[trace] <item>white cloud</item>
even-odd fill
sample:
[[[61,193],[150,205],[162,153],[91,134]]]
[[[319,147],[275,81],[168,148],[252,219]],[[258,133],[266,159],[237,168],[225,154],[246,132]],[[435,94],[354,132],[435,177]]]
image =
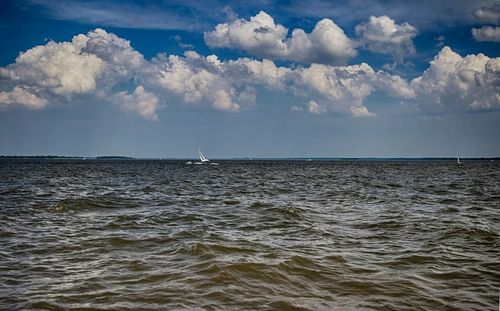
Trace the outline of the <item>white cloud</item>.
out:
[[[408,83],[402,78],[398,75],[390,74],[386,72],[382,71],[377,71],[375,76],[372,81],[374,87],[385,92],[389,95],[395,98],[412,99],[416,96],[414,91]]]
[[[187,51],[184,58],[172,55],[169,56],[161,55],[154,60],[156,73],[152,82],[161,88],[180,96],[186,103],[208,103],[216,109],[220,110],[239,111],[241,106],[233,100],[238,94],[230,82],[219,74],[218,69],[220,62],[214,55],[205,58],[192,51]]]
[[[96,56],[105,62],[108,66],[115,66],[114,70],[122,72],[131,69],[136,69],[141,68],[144,64],[144,59],[143,55],[131,47],[130,42],[104,30],[98,28],[90,32],[86,35],[80,35],[74,38],[81,38],[82,52],[85,53]]]
[[[172,38],[178,43],[179,47],[180,47],[184,49],[193,49],[194,47],[194,45],[192,44],[188,44],[183,42],[181,37],[182,36],[176,35]]]
[[[326,112],[326,109],[313,100],[310,100],[307,104],[308,111],[311,113],[316,114],[322,114]]]
[[[38,97],[34,94],[30,88],[22,86],[15,86],[12,91],[6,91],[8,92],[2,91],[0,93],[0,108],[2,105],[6,106],[20,104],[30,108],[37,109],[44,108],[47,104],[47,100]]]
[[[376,91],[384,92],[391,96],[408,99],[415,97],[413,91],[405,81],[398,76],[391,75],[382,71],[375,72],[369,65],[362,63],[363,64],[348,66],[331,66],[314,64],[307,68],[299,68],[290,74],[293,78],[293,87],[299,95],[304,93],[314,97],[316,103],[327,109],[357,116],[372,116],[373,114],[364,106],[364,102],[367,97]]]
[[[253,83],[257,82],[272,89],[283,89],[285,86],[285,82],[292,69],[285,67],[277,67],[273,61],[265,59],[261,61],[247,58],[238,58],[240,59],[227,61],[224,65],[224,72],[240,83]]]
[[[237,100],[240,104],[245,106],[248,107],[254,107],[256,104],[256,92],[257,92],[255,88],[251,86],[246,86],[238,95]]]
[[[410,55],[415,54],[415,48],[412,40],[418,33],[417,29],[413,26],[407,23],[400,24],[396,24],[394,20],[389,17],[384,15],[379,17],[371,16],[368,22],[356,26],[355,29],[357,36],[359,36],[359,44],[364,47],[373,52],[393,55],[397,61],[402,61],[404,55]]]
[[[484,27],[478,28],[473,28],[471,31],[473,38],[477,41],[485,41],[500,42],[500,27],[482,26]]]
[[[77,35],[69,42],[56,43],[51,41],[44,45],[34,47],[20,54],[14,63],[0,69],[0,78],[1,104],[8,105],[17,104],[33,108],[41,108],[47,106],[50,102],[54,104],[68,102],[76,94],[97,94],[105,73],[110,72],[108,63],[97,55],[85,50],[94,35],[103,31],[98,29],[86,35]],[[107,52],[114,54],[112,50]]]
[[[74,93],[83,93],[95,90],[96,86],[96,81],[102,72],[103,68],[103,61],[95,55],[81,52],[81,35],[75,37],[72,42],[66,42],[60,43],[50,42],[42,46],[37,46],[22,53],[16,58],[16,63],[2,69],[0,73],[0,77],[8,77],[17,84],[23,84],[29,86],[37,86],[49,89],[56,94],[68,96]]]
[[[156,111],[159,105],[159,100],[157,96],[153,93],[147,92],[142,85],[138,85],[132,94],[125,91],[116,93],[112,97],[112,101],[122,107],[127,111],[129,111],[137,113],[145,118],[153,120],[157,120]]]
[[[500,24],[500,4],[496,4],[490,7],[482,7],[474,11],[474,15],[480,22],[492,24]]]
[[[452,51],[449,47],[445,46],[435,57],[430,63],[430,67],[424,72],[422,76],[415,79],[411,82],[411,86],[415,91],[417,96],[417,100],[422,109],[435,112],[488,110],[489,109],[500,108],[500,58],[490,58],[482,54],[474,55],[470,55],[463,57]]]
[[[375,113],[369,112],[367,108],[364,106],[354,106],[352,107],[351,108],[351,113],[353,116],[362,117],[370,117],[375,116]]]
[[[303,30],[298,28],[293,30],[290,37],[288,37],[288,29],[282,25],[276,24],[273,17],[262,11],[248,20],[238,19],[217,25],[214,30],[205,33],[205,42],[212,47],[223,47],[242,50],[258,56],[274,59],[290,60],[305,63],[343,64],[350,58],[356,55],[353,43],[345,34],[343,30],[330,19],[323,19],[318,22],[311,33],[307,33]]]
[[[96,29],[87,34],[74,36],[71,42],[49,42],[45,45],[37,46],[22,53],[17,57],[15,63],[0,69],[1,91],[1,100],[3,104],[18,104],[39,109],[49,104],[62,104],[70,101],[75,94],[87,94],[100,101],[113,101],[121,98],[126,102],[127,109],[147,118],[154,118],[156,108],[160,105],[150,98],[146,98],[147,93],[141,93],[142,86],[135,91],[130,97],[124,97],[124,92],[119,92],[114,97],[115,90],[132,81],[136,83],[149,69],[149,65],[144,59],[142,55],[130,46],[130,42],[101,29]],[[137,100],[136,104],[129,103],[133,99]]]
[[[155,73],[152,77],[150,82],[160,88],[175,94],[188,104],[207,105],[219,110],[234,111],[255,107],[257,87],[265,87],[277,91],[284,91],[286,78],[291,69],[277,66],[272,61],[268,60],[261,61],[244,58],[224,62],[219,60],[216,55],[202,56],[193,51],[187,51],[184,57],[172,55],[160,55],[153,60]]]
[[[440,35],[434,39],[437,41],[436,46],[437,47],[443,47],[445,43],[444,42],[446,38],[444,37],[446,36]]]

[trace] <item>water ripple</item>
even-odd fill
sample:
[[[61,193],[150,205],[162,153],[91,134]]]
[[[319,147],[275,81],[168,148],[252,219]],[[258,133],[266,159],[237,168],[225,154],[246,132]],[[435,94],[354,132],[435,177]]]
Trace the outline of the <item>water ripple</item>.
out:
[[[472,162],[459,166],[452,162],[300,161],[221,161],[219,166],[189,166],[180,161],[0,161],[0,310],[220,310],[402,310],[497,310],[500,284],[500,230],[499,194],[500,166],[496,163]]]

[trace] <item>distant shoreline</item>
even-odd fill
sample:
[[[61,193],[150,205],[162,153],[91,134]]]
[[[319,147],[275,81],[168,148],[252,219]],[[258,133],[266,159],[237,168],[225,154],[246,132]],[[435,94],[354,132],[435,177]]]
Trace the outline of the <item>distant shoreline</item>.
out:
[[[240,158],[215,158],[212,160],[239,161],[307,161],[305,162],[314,161],[456,161],[457,157],[386,157],[382,158],[374,157],[320,157],[316,158],[312,157],[294,157],[274,158],[268,157],[258,158],[242,157]],[[15,156],[0,155],[0,160],[5,159],[47,160],[128,160],[126,161],[135,160],[141,161],[146,160],[168,160],[172,161],[191,160],[194,158],[179,158],[157,157],[140,157],[118,156],[94,156],[90,157],[80,156],[65,156],[45,155],[25,156],[13,155]],[[469,158],[465,157],[459,158],[463,161],[500,161],[500,157],[473,157]]]
[[[92,159],[97,160],[101,159],[108,160],[106,159],[115,160],[132,160],[136,159],[134,157],[122,156],[96,156],[92,157],[76,156],[63,156],[47,155],[25,156],[9,156],[1,155],[0,159],[82,159],[80,160]]]

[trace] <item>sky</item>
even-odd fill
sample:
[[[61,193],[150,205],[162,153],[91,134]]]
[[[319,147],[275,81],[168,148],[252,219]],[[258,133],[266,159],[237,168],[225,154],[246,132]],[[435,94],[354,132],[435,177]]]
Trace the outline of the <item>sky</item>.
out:
[[[218,0],[196,1],[93,1],[7,0],[0,3],[0,155],[73,155],[78,156],[121,155],[139,157],[195,158],[199,147],[209,158],[262,157],[500,157],[500,1],[400,1],[396,0],[350,1],[224,1]]]

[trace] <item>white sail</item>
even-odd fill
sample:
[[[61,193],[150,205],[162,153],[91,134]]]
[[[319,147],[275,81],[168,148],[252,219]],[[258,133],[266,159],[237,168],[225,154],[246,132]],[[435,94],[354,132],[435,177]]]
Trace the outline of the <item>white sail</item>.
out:
[[[200,150],[199,151],[199,158],[202,163],[207,162],[209,162],[209,159],[208,159],[202,154]]]

